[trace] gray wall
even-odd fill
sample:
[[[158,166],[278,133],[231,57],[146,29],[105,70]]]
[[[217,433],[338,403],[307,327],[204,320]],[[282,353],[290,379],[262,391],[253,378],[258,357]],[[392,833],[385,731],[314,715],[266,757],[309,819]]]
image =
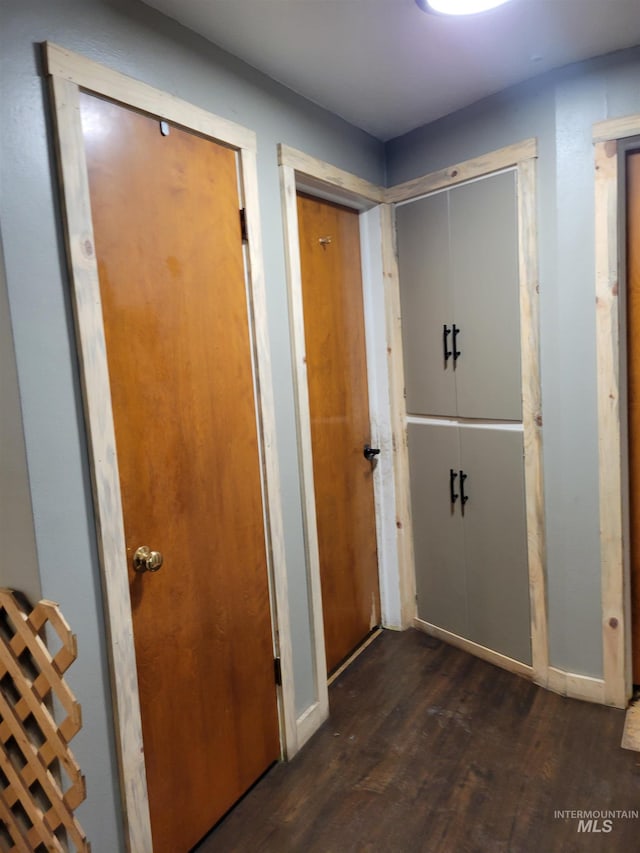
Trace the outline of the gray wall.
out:
[[[535,135],[539,141],[538,161],[542,386],[550,649],[551,665],[574,672],[601,677],[602,671],[595,331],[594,184],[592,125],[595,121],[640,112],[640,50],[635,48],[586,63],[574,65],[492,97],[437,122],[391,141],[386,147],[389,186]]]
[[[380,143],[288,91],[142,4],[117,0],[0,0],[1,80],[0,220],[5,250],[6,283],[0,278],[0,403],[2,434],[0,480],[1,544],[0,583],[18,585],[36,598],[39,592],[35,558],[38,554],[42,593],[60,603],[79,639],[80,656],[70,673],[71,684],[83,706],[85,724],[73,747],[87,775],[88,799],[78,812],[97,853],[113,853],[122,847],[101,596],[81,399],[52,150],[50,121],[38,43],[48,39],[254,129],[258,136],[258,162],[287,556],[294,641],[297,706],[301,711],[312,698],[309,631],[296,446],[276,144],[282,141],[379,184],[384,182],[384,149]],[[386,145],[389,185],[534,135],[539,139],[539,211],[543,390],[551,656],[553,665],[585,674],[601,675],[594,306],[592,121],[640,111],[640,51],[634,50],[572,68],[511,90]],[[8,309],[12,320],[15,354],[9,332]],[[16,575],[16,555],[24,560]]]
[[[2,561],[0,565],[0,586],[18,590],[28,597],[32,605],[41,598],[41,592],[23,430],[23,424],[17,377],[2,247],[0,240],[0,553]]]
[[[43,595],[59,602],[78,637],[80,654],[68,677],[83,707],[84,727],[72,746],[87,777],[88,800],[77,812],[97,853],[114,853],[122,847],[100,585],[82,409],[46,91],[41,72],[39,41],[52,41],[253,129],[257,133],[259,180],[280,459],[298,710],[306,708],[313,699],[310,639],[295,428],[282,229],[276,145],[282,141],[381,185],[384,181],[384,153],[382,144],[287,90],[141,3],[115,0],[0,0],[1,63],[0,124],[2,128],[0,221],[3,230],[8,293],[15,341],[17,376],[13,370],[5,304],[0,304],[2,354],[2,425],[4,442],[5,410],[12,419],[10,440],[16,451],[11,470],[6,471],[4,452],[0,493],[2,512],[8,500],[16,523],[2,533],[1,582],[23,586],[8,555],[24,550],[26,566],[35,566],[34,529]],[[17,393],[19,379],[33,513],[29,506]],[[39,592],[29,580],[29,591]]]

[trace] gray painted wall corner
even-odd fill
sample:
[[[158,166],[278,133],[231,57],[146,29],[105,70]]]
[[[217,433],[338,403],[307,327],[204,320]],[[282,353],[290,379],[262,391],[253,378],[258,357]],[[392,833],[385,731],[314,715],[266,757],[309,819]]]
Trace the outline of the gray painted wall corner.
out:
[[[9,305],[6,284],[2,244],[0,239],[0,586],[20,590],[33,604],[41,598],[41,592],[23,426]]]

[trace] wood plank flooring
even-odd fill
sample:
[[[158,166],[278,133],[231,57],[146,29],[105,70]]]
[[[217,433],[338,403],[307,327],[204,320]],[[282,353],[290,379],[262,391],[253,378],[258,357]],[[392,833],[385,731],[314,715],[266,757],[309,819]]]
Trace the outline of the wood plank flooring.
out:
[[[640,819],[614,818],[609,832],[605,823],[580,826],[578,818],[555,818],[554,811],[640,810],[640,754],[620,749],[625,712],[560,697],[412,629],[404,633],[384,632],[330,688],[331,718],[292,762],[275,766],[196,849],[198,853],[452,853],[564,853],[635,851],[640,849]]]

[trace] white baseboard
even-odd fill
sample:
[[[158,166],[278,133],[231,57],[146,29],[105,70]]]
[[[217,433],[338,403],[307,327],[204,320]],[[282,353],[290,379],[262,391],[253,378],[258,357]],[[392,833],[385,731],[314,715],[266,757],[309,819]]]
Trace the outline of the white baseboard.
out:
[[[414,621],[414,627],[506,670],[535,681],[541,686],[563,696],[599,704],[605,704],[605,687],[603,679],[569,672],[550,666],[545,677],[535,679],[532,667],[489,649],[417,618]],[[640,745],[640,708],[638,712],[637,733],[638,742]]]
[[[541,685],[559,694],[568,697],[605,705],[605,688],[603,679],[572,673],[553,667],[549,667],[546,684]]]
[[[622,748],[636,751],[640,751],[640,704],[629,706],[626,712],[625,723],[621,745]]]
[[[362,653],[368,646],[382,634],[382,628],[378,628],[362,643],[336,671],[334,671],[328,679],[328,685],[330,686]]]
[[[325,722],[329,715],[328,702],[327,704],[316,702],[303,712],[296,720],[297,736],[297,751],[299,751],[304,745],[321,726]],[[294,756],[289,754],[288,759]]]
[[[529,665],[523,663],[446,630],[438,627],[416,617],[414,621],[414,627],[429,635],[441,640],[470,653],[490,663],[531,680],[533,679],[533,668]]]

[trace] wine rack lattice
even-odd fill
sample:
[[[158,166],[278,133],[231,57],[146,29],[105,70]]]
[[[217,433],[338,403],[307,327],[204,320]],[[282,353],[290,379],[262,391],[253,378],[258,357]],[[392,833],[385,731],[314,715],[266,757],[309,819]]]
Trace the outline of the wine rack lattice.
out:
[[[0,849],[20,853],[44,853],[50,851],[88,853],[90,846],[73,812],[86,796],[84,778],[68,744],[82,726],[80,706],[63,678],[64,674],[77,656],[76,639],[55,603],[42,600],[31,610],[20,594],[0,588]],[[62,721],[56,723],[53,713]]]

